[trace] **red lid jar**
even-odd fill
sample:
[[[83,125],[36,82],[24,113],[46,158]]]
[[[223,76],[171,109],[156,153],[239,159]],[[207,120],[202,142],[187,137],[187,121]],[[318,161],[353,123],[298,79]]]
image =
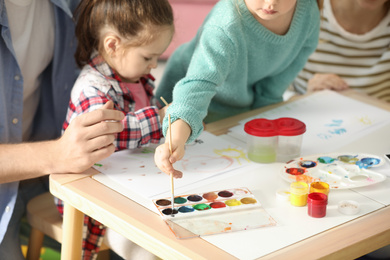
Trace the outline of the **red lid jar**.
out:
[[[308,210],[308,215],[315,218],[321,218],[325,216],[326,215],[326,211],[328,196],[326,195],[327,194],[314,192],[315,193],[309,193],[307,200]]]
[[[303,134],[306,130],[306,125],[302,122],[296,119],[287,117],[272,120],[261,118],[252,120],[246,123],[243,130],[247,133],[247,140],[248,158],[255,162],[266,163],[277,161],[282,162],[286,162],[300,156],[301,147]]]
[[[306,129],[306,125],[302,122],[296,119],[287,117],[272,120],[261,118],[252,120],[246,123],[244,127],[244,131],[248,134],[255,136],[263,137],[282,136],[296,136],[305,133]]]

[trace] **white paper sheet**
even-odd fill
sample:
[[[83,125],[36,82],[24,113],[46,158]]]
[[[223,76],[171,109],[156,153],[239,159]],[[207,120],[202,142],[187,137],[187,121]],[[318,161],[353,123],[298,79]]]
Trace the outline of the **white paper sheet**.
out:
[[[282,117],[290,117],[298,119],[306,124],[306,132],[303,136],[301,155],[304,156],[315,154],[332,152],[345,145],[361,138],[382,126],[390,121],[390,112],[370,105],[350,98],[333,91],[324,90],[303,98],[262,113],[254,117],[241,121],[239,125],[230,129],[230,135],[245,142],[245,136],[244,127],[245,123],[253,119],[257,118],[276,119]]]
[[[118,185],[121,190],[129,190],[132,194],[136,193],[142,197],[151,199],[152,198],[164,197],[170,194],[170,180],[169,176],[159,170],[154,162],[154,152],[156,145],[144,148],[120,151],[115,153],[111,156],[95,164],[94,168],[102,173],[92,177],[105,184],[107,178]],[[206,179],[210,179],[218,175],[226,173],[238,168],[244,167],[252,163],[247,159],[245,149],[237,145],[204,131],[199,138],[193,143],[186,146],[186,152],[184,158],[175,164],[175,168],[183,172],[183,178],[174,180],[175,194],[185,190],[186,186],[193,185],[197,182]]]

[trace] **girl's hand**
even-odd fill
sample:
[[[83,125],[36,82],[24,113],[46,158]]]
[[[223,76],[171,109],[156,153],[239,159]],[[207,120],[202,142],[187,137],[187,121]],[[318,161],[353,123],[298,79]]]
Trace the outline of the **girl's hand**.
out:
[[[328,89],[332,90],[339,91],[345,90],[349,88],[348,84],[341,78],[338,75],[334,74],[325,74],[317,73],[308,81],[307,92],[311,92]]]
[[[182,172],[174,169],[173,164],[174,163],[179,160],[184,156],[184,146],[179,148],[178,146],[176,149],[172,146],[172,157],[170,154],[169,147],[169,143],[164,143],[157,147],[155,151],[154,159],[157,166],[160,170],[169,175],[172,174],[174,178],[182,178],[183,174]]]
[[[174,169],[173,164],[178,161],[182,159],[185,153],[185,144],[187,140],[191,133],[191,129],[189,125],[184,121],[179,119],[172,123],[171,128],[167,130],[165,143],[157,147],[155,153],[155,162],[158,168],[165,173],[169,175],[172,174],[174,178],[182,178],[183,173],[179,171]],[[169,145],[170,140],[172,143],[172,154],[170,154]],[[172,135],[169,133],[172,132]],[[172,140],[169,138],[172,137]]]

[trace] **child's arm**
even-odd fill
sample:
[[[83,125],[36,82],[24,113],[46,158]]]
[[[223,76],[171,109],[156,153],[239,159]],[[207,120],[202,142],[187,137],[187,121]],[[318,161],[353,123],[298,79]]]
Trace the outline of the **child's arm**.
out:
[[[162,135],[159,111],[157,107],[151,106],[140,109],[134,112],[129,112],[125,115],[125,119],[122,122],[124,126],[124,130],[118,134],[116,141],[116,145],[119,150],[126,149],[132,149],[144,146],[150,143],[159,143],[163,135]]]
[[[157,147],[155,154],[155,162],[160,170],[167,174],[172,174],[176,178],[182,178],[182,172],[174,169],[173,164],[183,158],[185,151],[185,144],[188,138],[191,134],[191,129],[189,125],[183,120],[179,119],[172,123],[171,128],[171,132],[167,131],[166,139],[165,143]],[[169,146],[169,139],[170,135],[172,138],[172,155],[170,155]]]
[[[121,121],[124,128],[122,132],[118,133],[115,138],[114,143],[116,150],[128,149],[132,149],[146,145],[150,143],[159,143],[162,137],[161,126],[158,107],[152,106],[146,107],[133,112],[126,108],[120,107],[122,103],[127,103],[120,100],[121,99],[116,100],[116,96],[109,91],[108,93],[104,93],[93,86],[84,86],[80,94],[73,96],[68,111],[67,120],[64,125],[65,130],[69,122],[70,122],[77,116],[100,108],[111,98],[115,105],[114,109],[124,112],[125,118]]]

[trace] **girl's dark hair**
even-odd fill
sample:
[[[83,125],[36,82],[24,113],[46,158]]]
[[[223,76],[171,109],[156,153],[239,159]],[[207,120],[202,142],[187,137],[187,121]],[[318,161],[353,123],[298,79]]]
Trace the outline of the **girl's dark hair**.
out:
[[[101,47],[100,39],[102,29],[106,27],[114,29],[121,37],[130,40],[131,46],[139,46],[150,43],[161,29],[161,26],[169,26],[173,28],[173,12],[168,0],[82,0],[75,11],[75,19],[77,20],[76,29],[76,36],[78,40],[78,44],[75,55],[77,65],[81,67],[88,63],[92,53],[95,50],[99,51]]]

